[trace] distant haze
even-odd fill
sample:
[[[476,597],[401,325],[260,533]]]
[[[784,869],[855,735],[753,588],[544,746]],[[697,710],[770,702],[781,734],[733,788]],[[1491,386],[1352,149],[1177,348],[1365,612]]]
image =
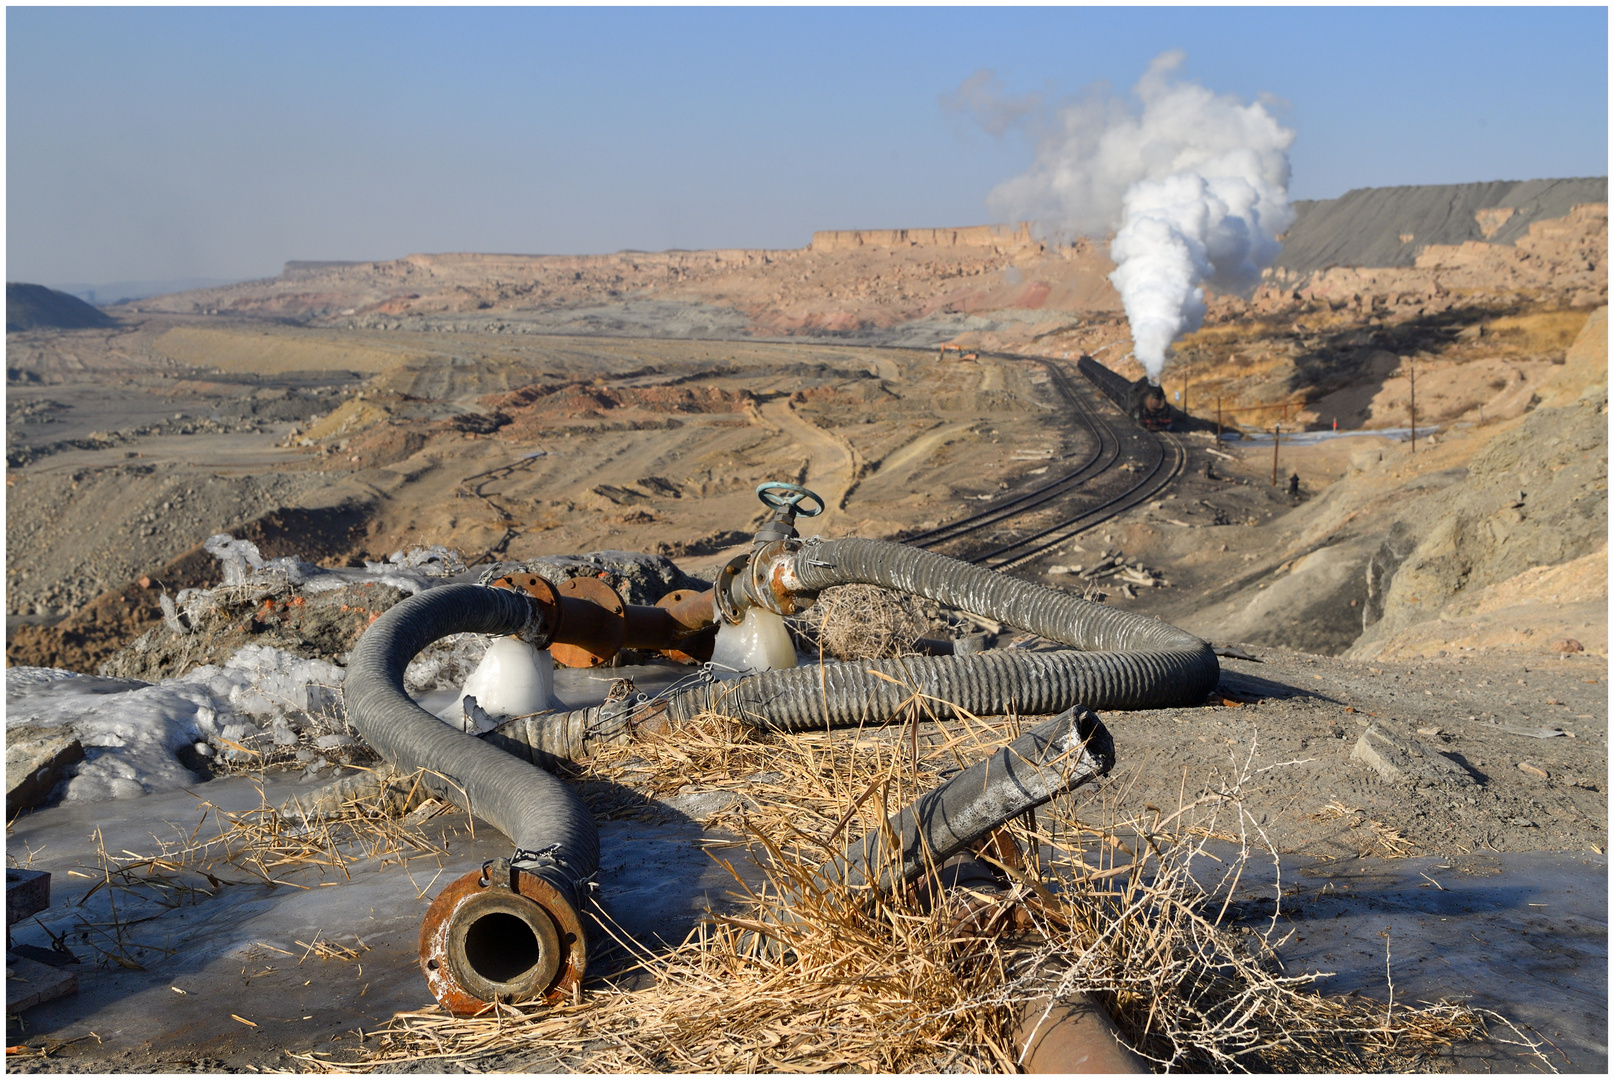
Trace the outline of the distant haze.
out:
[[[122,300],[136,300],[152,296],[232,284],[241,279],[207,278],[184,278],[156,281],[127,281],[95,283],[50,283],[50,287],[72,294],[92,303],[104,305]]]
[[[11,8],[7,11],[7,278],[112,294],[123,286],[275,276],[287,259],[385,259],[420,251],[581,253],[636,249],[805,246],[814,230],[976,224],[994,219],[987,194],[1034,164],[1035,140],[1010,123],[984,131],[959,111],[960,89],[987,70],[1008,99],[1062,102],[1098,81],[1126,89],[1161,52],[1185,50],[1182,78],[1266,107],[1295,137],[1289,196],[1326,199],[1356,187],[1607,174],[1607,12],[1605,8],[950,8],[936,9]]]

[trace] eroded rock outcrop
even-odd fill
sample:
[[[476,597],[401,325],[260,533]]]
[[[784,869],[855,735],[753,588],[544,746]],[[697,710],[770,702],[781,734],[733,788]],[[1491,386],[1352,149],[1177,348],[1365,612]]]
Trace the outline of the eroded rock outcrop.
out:
[[[1450,641],[1463,630],[1482,631],[1486,621],[1506,620],[1506,609],[1539,603],[1562,609],[1580,603],[1607,608],[1606,566],[1598,572],[1597,553],[1607,548],[1607,465],[1608,461],[1607,308],[1587,323],[1560,375],[1544,389],[1560,405],[1539,406],[1515,426],[1493,438],[1470,462],[1465,478],[1430,496],[1384,540],[1387,546],[1399,535],[1417,542],[1388,578],[1378,619],[1370,622],[1348,655],[1364,658],[1419,650],[1423,641]],[[1548,578],[1547,569],[1578,565],[1580,572]],[[1512,631],[1519,636],[1552,635],[1521,624]]]

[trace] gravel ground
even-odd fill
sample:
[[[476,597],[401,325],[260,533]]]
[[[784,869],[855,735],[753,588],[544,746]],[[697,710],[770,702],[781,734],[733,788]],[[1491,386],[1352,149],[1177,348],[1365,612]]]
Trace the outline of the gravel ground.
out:
[[[1180,794],[1239,785],[1245,809],[1281,852],[1335,858],[1363,855],[1456,855],[1486,851],[1605,852],[1607,823],[1607,662],[1604,658],[1500,659],[1471,654],[1420,662],[1373,664],[1263,648],[1260,663],[1223,658],[1220,693],[1237,705],[1107,715],[1119,756],[1113,780],[1132,804],[1148,802],[1170,811]],[[1431,778],[1392,780],[1351,755],[1370,726],[1449,763],[1426,769]],[[1554,729],[1565,733],[1545,739],[1526,735]]]

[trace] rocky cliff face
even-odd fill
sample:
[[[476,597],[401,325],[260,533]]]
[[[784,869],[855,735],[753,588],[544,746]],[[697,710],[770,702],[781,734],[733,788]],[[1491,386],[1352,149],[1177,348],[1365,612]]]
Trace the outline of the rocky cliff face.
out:
[[[1369,617],[1381,610],[1348,654],[1365,658],[1412,649],[1418,640],[1482,630],[1481,619],[1515,605],[1547,604],[1556,607],[1585,603],[1606,607],[1607,483],[1608,449],[1607,308],[1589,320],[1559,378],[1543,389],[1543,404],[1493,439],[1472,459],[1462,480],[1425,499],[1388,529],[1373,566],[1382,585],[1382,603],[1370,606]],[[1548,591],[1540,580],[1543,570],[1586,563]],[[1594,580],[1602,561],[1601,595]]]
[[[816,252],[838,251],[866,247],[898,248],[921,247],[967,247],[988,248],[999,254],[1014,252],[1041,252],[1044,246],[1032,237],[1029,224],[1021,222],[1018,226],[994,225],[947,228],[886,229],[820,231],[814,232],[809,250]]]

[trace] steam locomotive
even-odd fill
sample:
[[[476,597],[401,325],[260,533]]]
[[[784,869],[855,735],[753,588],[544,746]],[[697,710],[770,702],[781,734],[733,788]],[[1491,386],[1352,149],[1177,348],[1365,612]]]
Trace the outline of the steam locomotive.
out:
[[[1078,370],[1102,391],[1136,422],[1147,429],[1161,431],[1181,429],[1183,417],[1181,412],[1169,404],[1164,389],[1144,376],[1133,383],[1085,354],[1077,361]]]

